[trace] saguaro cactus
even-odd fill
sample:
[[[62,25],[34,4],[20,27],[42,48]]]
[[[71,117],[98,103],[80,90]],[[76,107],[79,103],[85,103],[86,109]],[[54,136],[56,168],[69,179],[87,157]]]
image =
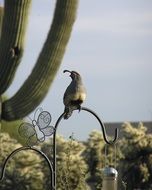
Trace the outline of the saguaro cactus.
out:
[[[0,6],[0,36],[1,34],[1,29],[3,17],[3,8],[4,7]],[[0,97],[0,133],[1,131],[1,115],[2,109],[1,111],[2,107],[2,103],[1,96]]]
[[[43,99],[47,93],[50,86],[52,82],[61,63],[65,50],[67,44],[71,33],[73,24],[75,20],[78,0],[57,0],[53,21],[51,26],[45,43],[40,54],[33,70],[30,75],[15,95],[11,98],[7,100],[2,103],[2,119],[8,120],[10,121],[19,119],[24,117],[36,108]],[[11,80],[12,76],[12,67],[9,63],[7,66],[8,67],[3,75],[3,82],[5,83],[4,87],[1,87],[1,94]],[[1,64],[0,68],[2,73],[2,67],[4,67],[4,63],[0,63]],[[11,2],[13,0],[6,0],[7,2]],[[7,22],[6,17],[3,22]],[[14,48],[18,44],[13,44]],[[9,50],[8,46],[5,51]],[[17,0],[22,2],[23,0]],[[5,17],[5,12],[3,16]],[[3,23],[3,28],[5,25]],[[5,52],[7,54],[9,53]],[[1,62],[1,56],[0,59]]]
[[[3,17],[3,8],[0,4],[0,36],[1,34],[1,29]]]
[[[11,83],[16,70],[20,62],[22,56],[24,43],[26,28],[31,2],[31,0],[12,0],[14,1],[9,0],[5,0],[4,13],[2,28],[0,43],[0,94],[4,93]]]

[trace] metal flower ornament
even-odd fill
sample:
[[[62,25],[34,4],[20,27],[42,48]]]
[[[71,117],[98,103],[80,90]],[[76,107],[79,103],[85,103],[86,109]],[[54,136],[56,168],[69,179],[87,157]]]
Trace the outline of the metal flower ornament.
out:
[[[53,135],[54,131],[54,127],[50,125],[52,118],[51,119],[51,114],[47,111],[43,111],[42,108],[38,108],[34,115],[34,119],[30,122],[32,123],[27,122],[23,122],[19,127],[18,131],[21,137],[25,138],[28,146],[32,146],[38,143],[39,142],[44,142],[46,138],[52,135]],[[36,120],[36,117],[35,119],[37,111],[39,111],[40,109],[40,112]]]

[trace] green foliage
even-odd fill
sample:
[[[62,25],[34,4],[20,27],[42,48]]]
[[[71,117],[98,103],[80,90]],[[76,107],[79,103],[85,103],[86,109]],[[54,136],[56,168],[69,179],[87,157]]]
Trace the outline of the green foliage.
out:
[[[113,166],[115,167],[115,163],[117,163],[120,157],[120,151],[115,149],[117,147],[114,145],[106,145],[103,139],[102,134],[100,131],[95,130],[93,131],[92,131],[87,142],[86,147],[87,147],[84,153],[85,158],[88,164],[90,173],[90,176],[88,180],[89,183],[94,184],[96,190],[101,190],[102,184],[102,182],[101,169],[108,165]],[[116,150],[117,152],[117,158],[116,155]]]
[[[67,44],[69,40],[73,25],[75,20],[78,0],[57,0],[53,21],[49,31],[48,35],[41,52],[35,65],[31,73],[27,79],[21,87],[13,97],[3,102],[2,107],[2,119],[9,121],[20,119],[26,116],[36,108],[47,94],[49,88],[53,81],[60,66]],[[0,72],[4,75],[1,75],[0,86],[1,95],[6,89],[8,87],[17,66],[16,62],[19,58],[15,56],[12,58],[10,51],[10,47],[19,47],[19,53],[21,48],[19,42],[22,41],[19,37],[23,36],[24,32],[16,33],[19,29],[21,27],[19,22],[17,22],[19,11],[23,12],[17,5],[19,5],[23,2],[25,4],[29,2],[30,4],[30,0],[16,0],[15,1],[6,0],[6,7],[4,13],[4,17],[2,31],[2,35],[0,43],[1,47],[0,52]],[[7,27],[12,29],[12,32],[5,32]],[[28,19],[25,13],[25,19],[23,16],[23,20]],[[13,18],[14,24],[14,28],[12,23],[11,18]],[[5,45],[8,39],[9,39],[8,43],[12,43]],[[28,7],[24,6],[26,12]],[[3,58],[6,58],[5,62],[4,63]],[[16,1],[18,4],[16,5]],[[11,41],[13,38],[13,42]],[[14,63],[14,59],[16,60]]]
[[[85,178],[87,170],[87,166],[82,157],[81,154],[84,149],[84,146],[76,141],[74,140],[65,141],[66,140],[63,139],[60,140],[64,148],[60,149],[60,151],[58,155],[59,157],[58,162],[57,160],[58,172],[57,174],[58,178],[57,183],[60,188],[64,186],[64,189],[67,190],[75,189],[78,190],[87,190],[86,184],[85,182]],[[64,142],[62,142],[63,140],[64,140]]]
[[[119,189],[141,189],[148,190],[152,189],[152,171],[151,167],[152,163],[152,135],[146,133],[147,129],[141,122],[137,128],[132,126],[130,123],[125,123],[122,127],[123,139],[119,140],[116,151],[117,153],[116,157],[117,157],[116,161],[117,169],[119,173],[119,177],[120,185]],[[90,135],[88,141],[86,145],[87,147],[85,151],[85,157],[87,161],[89,167],[90,173],[89,183],[95,183],[95,189],[101,189],[102,183],[101,170],[105,165],[105,160],[107,165],[113,165],[115,157],[115,147],[109,146],[106,147],[104,143],[102,138],[102,134],[98,131],[93,131]],[[107,152],[105,155],[105,147]],[[104,159],[106,155],[106,160]],[[137,174],[139,175],[134,175]]]
[[[104,150],[104,142],[102,136],[102,134],[98,131],[94,130],[89,136],[89,138],[87,144],[87,148],[85,152],[85,156],[87,160],[87,162],[90,168],[90,173],[92,177],[93,178],[96,178],[96,174],[97,170],[102,168],[104,165],[104,159],[106,159],[102,157],[104,157],[104,154],[102,153]],[[95,179],[93,179],[91,179],[93,180]]]
[[[89,188],[85,181],[87,176],[87,173],[88,169],[83,157],[82,156],[82,151],[83,153],[85,147],[84,146],[82,143],[78,143],[77,141],[72,139],[68,140],[65,140],[63,137],[59,136],[57,138],[57,190],[88,190]],[[48,144],[44,144],[41,149],[47,153],[48,151]],[[51,159],[51,154],[49,156]],[[48,180],[49,176],[47,179]]]
[[[152,139],[152,135],[146,133],[147,130],[145,126],[141,123],[140,122],[137,128],[133,127],[130,123],[125,123],[123,126],[123,130],[124,136],[121,142],[121,149],[123,156],[119,165],[121,173],[122,179],[126,182],[128,190],[131,189],[141,189],[148,190],[152,189]],[[139,175],[134,175],[137,174]]]
[[[115,153],[115,147],[111,146],[106,147],[100,131],[93,131],[90,135],[88,141],[85,143],[79,143],[71,137],[67,140],[60,136],[57,136],[57,190],[89,190],[88,184],[97,190],[101,190],[102,182],[101,169],[107,165],[114,165]],[[151,190],[152,188],[152,135],[146,133],[146,126],[145,128],[141,122],[137,128],[135,128],[129,123],[125,123],[122,127],[123,137],[118,143],[120,149],[117,149],[117,169],[119,173],[120,184],[119,185],[119,189],[123,190],[138,189]],[[15,158],[10,161],[6,171],[6,180],[0,183],[0,188],[5,190],[16,189],[25,190],[30,188],[30,190],[41,189],[46,190],[50,190],[50,174],[46,162],[37,155],[30,151],[26,151],[15,156]],[[10,152],[21,145],[4,133],[0,133],[1,142],[0,151],[1,155],[0,160],[0,166],[2,162]],[[52,138],[39,147],[52,161]],[[105,155],[105,147],[107,151]]]
[[[0,183],[0,189],[3,190],[13,190],[11,189],[20,190],[42,190],[43,188],[43,183],[44,175],[42,172],[41,160],[39,156],[33,152],[31,151],[23,151],[19,153],[18,153],[9,161],[7,166],[6,168],[6,172],[4,180]],[[15,140],[9,137],[9,135],[5,133],[0,133],[1,146],[0,147],[0,165],[1,167],[3,163],[6,158],[11,152],[17,148],[21,147],[21,145]]]

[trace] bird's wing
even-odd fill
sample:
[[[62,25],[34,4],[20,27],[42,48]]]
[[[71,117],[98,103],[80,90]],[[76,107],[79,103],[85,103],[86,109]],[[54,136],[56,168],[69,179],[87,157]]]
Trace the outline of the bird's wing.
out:
[[[75,81],[72,81],[68,87],[67,88],[64,94],[63,101],[65,106],[69,106],[71,105],[71,101],[75,101],[80,100],[83,102],[85,100],[86,96],[86,91],[84,85],[83,86],[82,81],[79,81],[79,83]]]
[[[74,101],[78,101],[83,102],[85,100],[86,96],[86,95],[87,94],[83,93],[75,92],[77,93],[66,94],[68,95],[65,94],[63,101],[64,99],[64,105],[67,106],[71,105],[71,101],[74,102]]]
[[[71,88],[72,84],[70,84],[67,88],[64,94],[63,101],[63,102],[65,106],[69,106],[69,104],[74,95],[74,92],[72,86]]]

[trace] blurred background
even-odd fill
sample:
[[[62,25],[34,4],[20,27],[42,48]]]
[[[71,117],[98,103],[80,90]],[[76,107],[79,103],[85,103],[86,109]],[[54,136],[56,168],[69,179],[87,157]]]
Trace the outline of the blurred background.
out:
[[[71,80],[66,74],[62,74],[64,69],[75,70],[81,74],[87,90],[87,99],[83,105],[92,109],[97,112],[104,122],[145,121],[152,121],[152,89],[151,85],[152,77],[151,73],[152,67],[151,61],[152,57],[151,48],[152,50],[152,1],[133,0],[123,1],[119,0],[99,1],[98,0],[90,1],[84,0],[79,2],[79,7],[76,20],[70,41],[67,48],[61,67],[53,84],[50,89],[49,93],[40,106],[52,114],[53,122],[55,122],[58,117],[64,110],[63,101],[63,95],[66,88],[69,84]],[[10,98],[20,87],[31,71],[36,61],[45,40],[53,15],[55,1],[45,0],[45,4],[42,0],[33,0],[30,16],[26,40],[25,53],[16,75],[15,79],[6,93]],[[96,128],[94,120],[85,113],[79,114],[75,113],[71,119],[67,122],[63,122],[63,127],[58,132],[66,136],[74,132],[76,136],[82,140],[86,139],[90,130]]]
[[[65,55],[59,71],[49,92],[39,107],[41,107],[51,113],[52,118],[51,126],[53,126],[58,118],[64,111],[63,96],[65,90],[71,81],[68,75],[63,73],[63,69],[75,70],[81,74],[87,90],[87,99],[83,105],[91,109],[97,113],[105,123],[108,130],[108,135],[112,136],[116,127],[120,128],[119,140],[116,145],[109,145],[105,144],[99,125],[95,118],[89,113],[82,111],[79,114],[76,110],[69,119],[61,122],[57,132],[59,134],[56,139],[57,145],[57,190],[101,190],[103,177],[101,171],[107,166],[116,168],[119,173],[119,189],[123,190],[152,190],[152,99],[152,89],[151,85],[152,77],[151,73],[152,67],[151,61],[152,57],[151,51],[152,47],[152,1],[134,0],[135,1],[109,0],[110,1],[97,0],[91,1],[83,0],[79,2],[77,17]],[[56,0],[33,0],[30,15],[24,56],[15,76],[15,80],[5,94],[8,98],[12,97],[17,91],[31,72],[38,57],[47,36],[48,30],[52,20]],[[0,189],[5,190],[10,190],[14,189],[19,190],[48,190],[51,186],[50,173],[45,161],[41,156],[31,151],[32,143],[28,151],[22,151],[21,153],[13,155],[13,159],[10,159],[5,171],[5,179],[0,182]],[[0,170],[1,171],[5,160],[10,153],[19,147],[27,145],[28,139],[21,137],[18,132],[18,128],[25,120],[20,120],[9,122],[2,120],[0,123]],[[49,138],[46,142],[33,145],[46,154],[51,162],[53,145],[52,138]],[[8,13],[15,7],[15,15],[23,9],[17,9],[15,4],[10,0],[6,0],[9,5]],[[31,123],[29,117],[36,120],[39,113],[34,111],[24,119]],[[28,0],[22,1],[15,0],[17,4],[21,2],[24,4]],[[5,38],[8,42],[8,36],[13,40],[13,35],[9,35]],[[3,178],[0,171],[0,181]],[[1,7],[4,1],[0,0]],[[17,100],[17,108],[20,106]],[[24,101],[18,101],[27,105]],[[9,64],[11,62],[6,62],[7,67]],[[1,46],[5,48],[5,44]],[[23,112],[23,108],[19,112]]]

